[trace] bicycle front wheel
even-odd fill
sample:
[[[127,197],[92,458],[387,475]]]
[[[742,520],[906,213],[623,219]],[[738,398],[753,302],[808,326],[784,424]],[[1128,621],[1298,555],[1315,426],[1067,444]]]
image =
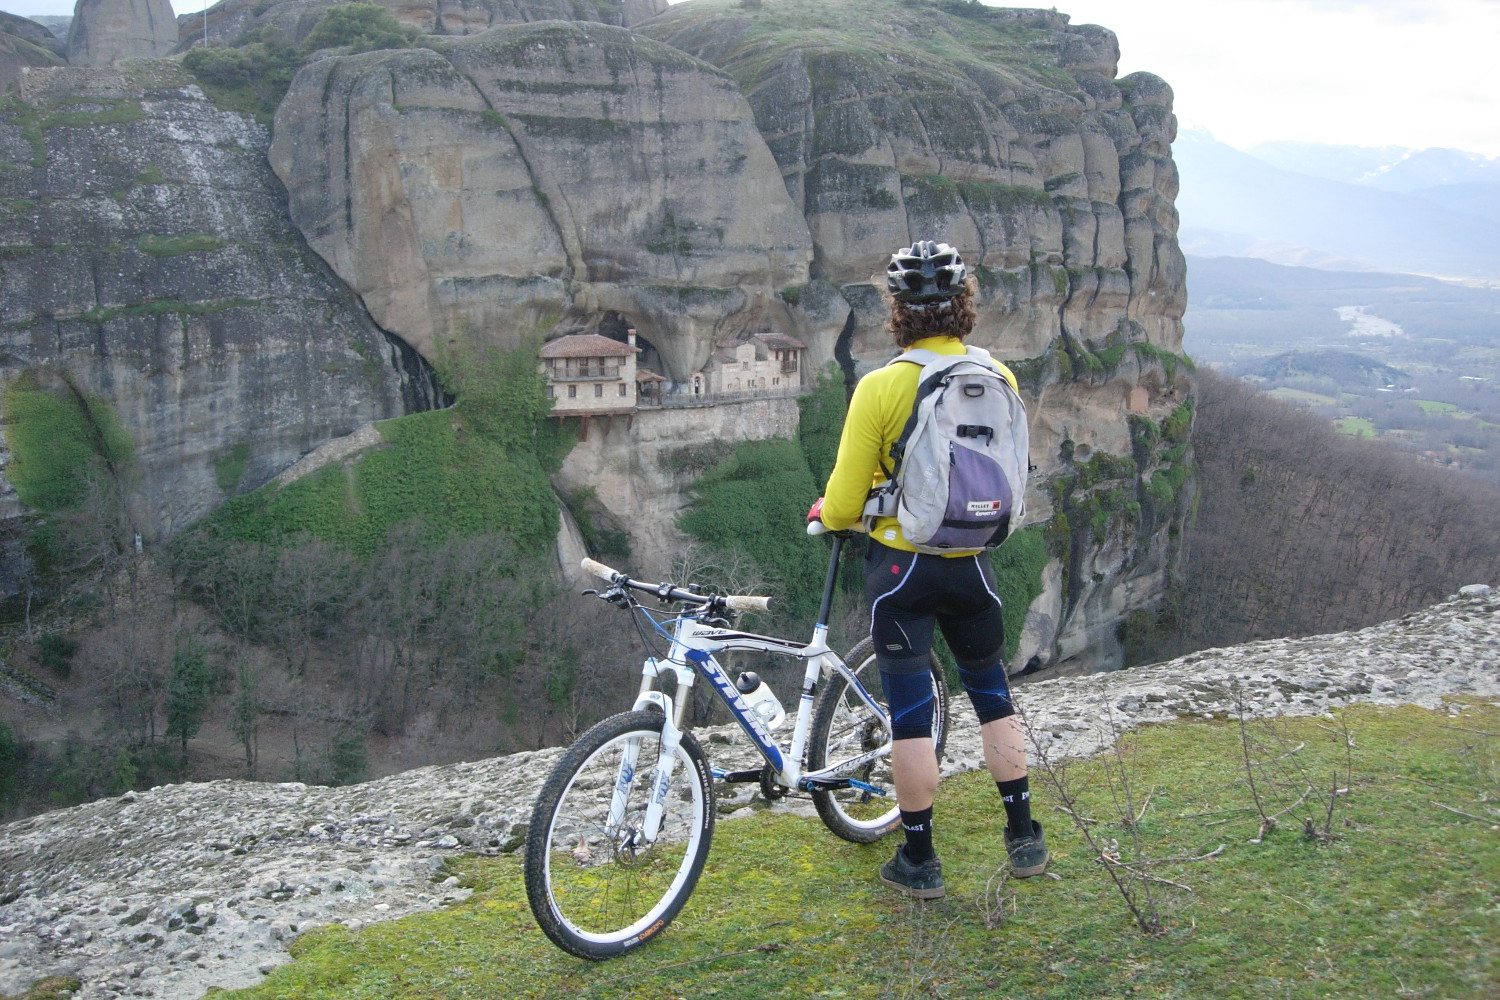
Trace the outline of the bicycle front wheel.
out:
[[[883,712],[876,714],[865,704],[842,674],[834,673],[826,680],[816,706],[809,736],[808,769],[814,771],[890,744],[890,732],[872,638],[866,637],[852,650],[846,662],[863,687],[880,703]],[[819,816],[834,834],[853,843],[872,843],[894,830],[900,822],[888,752],[849,776],[865,784],[886,790],[886,796],[857,787],[812,791],[812,797]],[[932,735],[936,756],[941,760],[948,724],[948,694],[942,666],[935,654],[930,654],[929,673],[933,697]]]
[[[701,747],[689,732],[683,734],[658,836],[648,844],[644,829],[649,795],[660,756],[664,717],[657,712],[637,711],[613,716],[592,727],[567,751],[545,783],[532,814],[525,849],[525,881],[529,905],[541,928],[560,949],[594,961],[616,956],[641,945],[665,928],[682,908],[696,885],[710,848],[714,818],[711,772]]]

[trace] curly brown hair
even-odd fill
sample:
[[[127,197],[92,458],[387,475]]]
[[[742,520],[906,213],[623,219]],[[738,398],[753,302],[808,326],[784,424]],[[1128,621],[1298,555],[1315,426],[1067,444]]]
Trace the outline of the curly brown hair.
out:
[[[919,339],[935,336],[950,336],[962,340],[971,333],[977,321],[977,310],[975,304],[978,289],[976,280],[971,276],[965,280],[962,291],[948,301],[948,308],[919,310],[893,299],[890,304],[891,314],[887,327],[893,336],[897,347],[905,351]]]

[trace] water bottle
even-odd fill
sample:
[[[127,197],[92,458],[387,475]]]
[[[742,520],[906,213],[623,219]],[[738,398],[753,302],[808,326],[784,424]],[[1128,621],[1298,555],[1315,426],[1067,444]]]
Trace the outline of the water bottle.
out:
[[[753,670],[740,673],[735,684],[750,711],[756,715],[770,730],[774,730],[785,722],[786,714],[776,695],[766,683]]]

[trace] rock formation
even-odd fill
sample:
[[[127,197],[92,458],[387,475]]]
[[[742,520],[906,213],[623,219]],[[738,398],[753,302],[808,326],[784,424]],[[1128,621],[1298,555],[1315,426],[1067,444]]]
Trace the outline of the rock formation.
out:
[[[1082,670],[1120,663],[1119,622],[1162,592],[1171,564],[1171,526],[1191,499],[1186,448],[1144,440],[1191,402],[1191,378],[1180,353],[1186,270],[1177,247],[1170,88],[1148,73],[1115,80],[1118,47],[1112,32],[1053,13],[876,1],[767,3],[757,10],[726,0],[676,6],[629,31],[585,22],[508,25],[468,38],[424,38],[419,49],[329,57],[303,69],[278,112],[272,162],[289,189],[293,218],[335,271],[360,293],[378,321],[432,358],[450,342],[477,337],[512,347],[531,331],[588,329],[602,322],[634,326],[679,385],[727,338],[773,327],[805,342],[810,372],[837,357],[851,378],[890,356],[879,273],[894,246],[921,235],[959,244],[981,282],[981,326],[974,339],[1024,372],[1038,484],[1029,506],[1053,531],[1054,562],[1022,653]],[[636,540],[673,535],[674,525],[620,509]],[[588,479],[576,461],[561,474],[571,488]]]
[[[977,7],[970,12],[870,2],[857,11],[816,4],[750,11],[731,5],[678,7],[640,29],[723,68],[741,83],[792,196],[807,218],[815,246],[814,277],[845,288],[862,319],[849,350],[860,360],[883,359],[889,348],[879,328],[884,308],[863,290],[896,234],[938,236],[962,248],[984,285],[983,342],[1008,358],[1038,357],[1061,336],[1096,344],[1121,331],[1169,350],[1180,349],[1185,267],[1174,237],[1171,91],[1148,73],[1115,80],[1119,49],[1113,33],[1094,25],[1070,26],[1065,14]],[[940,39],[958,50],[940,55],[927,40]],[[796,41],[787,41],[786,28],[806,29]]]
[[[384,359],[394,350],[367,317],[429,360],[470,339],[510,348],[529,334],[634,326],[670,382],[682,383],[724,340],[772,328],[803,341],[807,373],[836,359],[851,379],[889,356],[878,273],[892,247],[921,235],[958,242],[980,278],[982,323],[975,338],[1018,370],[1032,421],[1034,524],[1045,525],[1050,558],[1027,624],[1021,657],[1078,671],[1119,665],[1121,621],[1158,599],[1173,565],[1172,533],[1191,503],[1191,366],[1179,354],[1185,277],[1175,239],[1171,89],[1147,73],[1117,79],[1114,35],[1055,13],[883,0],[703,0],[662,10],[662,2],[485,1],[389,5],[395,16],[430,33],[410,49],[322,55],[301,70],[278,112],[270,155],[301,233],[342,282],[323,286],[327,326],[364,332],[319,336],[319,351]],[[254,315],[269,357],[300,357],[298,378],[312,378],[310,356],[291,350],[261,304],[281,299],[253,280],[184,287],[191,275],[294,237],[271,236],[281,194],[271,177],[192,188],[156,161],[181,156],[183,176],[209,176],[231,146],[253,161],[265,131],[211,110],[178,83],[148,96],[55,74],[48,93],[0,125],[12,161],[39,165],[7,176],[3,216],[18,263],[5,265],[11,370],[86,353],[81,346],[39,350],[43,330],[209,328]],[[146,502],[153,534],[169,533],[207,510],[222,495],[209,470],[238,440],[224,422],[178,424],[128,393],[121,414],[159,470],[193,470]],[[666,553],[676,542],[677,492],[639,514],[653,480],[618,438],[607,448],[580,449],[558,476],[564,490],[605,482],[639,552]],[[320,442],[397,408],[383,362],[380,387],[340,409],[337,424],[262,407],[260,446],[239,482],[258,485]],[[264,5],[230,0],[208,18],[244,18],[235,32],[269,24],[302,39],[326,6],[321,0]],[[52,284],[48,241],[80,248],[101,275],[98,295],[62,260]],[[192,109],[194,127],[148,129],[157,109]],[[101,143],[93,175],[78,166],[92,151],[53,157],[55,144]],[[94,356],[88,385],[115,389],[113,363]],[[362,371],[367,363],[325,356],[318,371]],[[299,271],[319,271],[296,247]],[[85,242],[85,224],[107,235]]]
[[[179,33],[169,0],[77,0],[67,46],[67,58],[70,65],[85,67],[110,66],[127,59],[149,59],[168,55],[177,43]]]
[[[146,539],[170,536],[240,490],[260,485],[321,443],[366,423],[431,405],[420,362],[405,346],[386,337],[286,220],[282,189],[266,163],[267,129],[242,116],[218,111],[171,65],[139,63],[125,70],[33,70],[22,83],[19,105],[0,113],[0,156],[15,168],[0,172],[0,381],[27,370],[44,381],[69,373],[81,388],[108,400],[133,438],[142,474],[132,515]]]
[[[26,18],[0,11],[0,93],[4,93],[17,81],[25,67],[55,66],[65,64],[63,45],[42,25]]]
[[[160,787],[34,817],[3,827],[0,857],[0,991],[16,993],[46,974],[72,974],[84,981],[79,1000],[135,995],[167,1000],[193,1000],[211,986],[244,987],[289,958],[286,948],[297,932],[334,921],[355,927],[445,905],[468,895],[453,879],[434,885],[432,875],[455,850],[513,851],[521,844],[534,797],[561,750],[553,749],[476,762],[425,768],[346,788],[227,781]],[[1135,726],[1191,715],[1314,715],[1355,703],[1440,707],[1447,695],[1500,696],[1500,594],[1478,585],[1445,604],[1358,632],[1253,643],[1099,677],[1042,681],[1021,686],[1017,697],[1050,759],[1092,755]],[[958,697],[943,772],[950,774],[983,766],[971,708]],[[717,766],[742,767],[743,735],[720,730],[700,736]],[[750,811],[752,785],[719,786],[719,810],[728,817]],[[810,813],[809,801],[791,796],[772,808]]]
[[[552,326],[581,327],[608,311],[621,312],[649,331],[673,378],[683,380],[706,360],[717,335],[754,328],[776,304],[775,289],[807,281],[808,234],[734,84],[684,53],[619,28],[591,23],[546,22],[502,27],[478,36],[424,40],[424,48],[318,60],[300,72],[277,112],[271,163],[287,186],[292,217],[337,273],[360,293],[375,319],[432,359],[453,342],[475,337],[515,348],[527,334]]]

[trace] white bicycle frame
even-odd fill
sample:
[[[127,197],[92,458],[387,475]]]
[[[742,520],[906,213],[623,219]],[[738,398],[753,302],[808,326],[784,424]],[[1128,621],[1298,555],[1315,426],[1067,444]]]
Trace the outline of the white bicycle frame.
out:
[[[889,753],[890,739],[881,747],[804,774],[806,742],[818,685],[825,669],[843,676],[860,699],[884,721],[889,735],[889,717],[849,668],[827,645],[828,626],[817,624],[811,643],[804,644],[705,623],[695,617],[696,609],[686,609],[671,622],[673,638],[666,660],[650,657],[644,661],[642,685],[633,710],[655,708],[664,715],[660,754],[653,779],[643,828],[638,832],[647,844],[656,841],[683,731],[680,725],[698,672],[705,676],[772,769],[776,782],[789,788],[812,789],[822,782],[836,781]],[[712,653],[722,650],[757,650],[796,657],[807,661],[790,745],[784,753],[762,719],[750,708]],[[617,830],[623,821],[628,788],[634,779],[637,745],[632,744],[621,763],[609,817],[609,827]],[[654,682],[669,670],[676,676],[676,699],[656,687]]]

